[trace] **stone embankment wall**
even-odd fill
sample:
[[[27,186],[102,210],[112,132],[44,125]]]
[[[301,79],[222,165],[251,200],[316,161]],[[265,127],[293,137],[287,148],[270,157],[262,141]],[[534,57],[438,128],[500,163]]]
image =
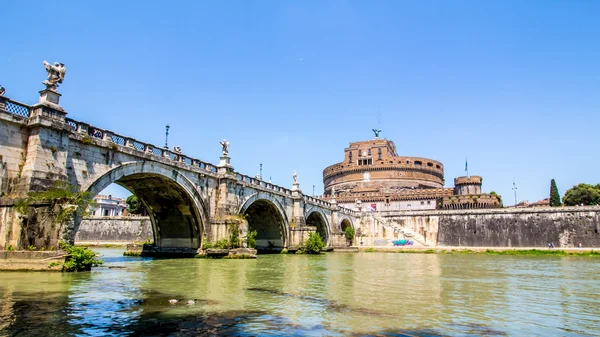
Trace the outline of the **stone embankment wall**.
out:
[[[518,209],[513,208],[478,210],[445,211],[391,212],[381,215],[385,218],[390,218],[394,223],[411,229],[425,236],[429,244],[441,246],[484,247],[547,247],[548,242],[553,242],[558,247],[576,247],[580,242],[585,247],[600,247],[600,207],[594,206],[587,207],[535,208]]]
[[[75,237],[75,243],[82,242],[138,242],[143,242],[147,240],[153,241],[153,235],[151,223],[149,217],[89,217],[82,220]]]

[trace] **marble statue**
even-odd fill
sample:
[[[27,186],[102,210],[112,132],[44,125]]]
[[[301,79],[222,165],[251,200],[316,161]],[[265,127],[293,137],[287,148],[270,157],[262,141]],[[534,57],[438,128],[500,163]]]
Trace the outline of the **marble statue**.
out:
[[[222,155],[224,156],[228,156],[228,148],[230,143],[225,140],[227,139],[222,140],[220,143],[222,147]]]
[[[297,184],[298,183],[298,179],[297,176],[298,176],[296,171],[294,171],[293,176],[294,184]]]
[[[371,130],[375,133],[375,137],[378,138],[379,138],[379,134],[383,131],[379,129],[373,129]]]
[[[182,152],[181,147],[177,146],[174,146],[173,151],[178,154],[181,154]]]
[[[0,85],[0,96],[3,96],[5,92],[5,88],[4,87]]]
[[[47,72],[48,79],[43,82],[44,85],[46,85],[47,89],[54,90],[58,89],[58,83],[62,83],[64,79],[66,72],[66,68],[63,63],[54,62],[54,66],[46,61],[43,61],[43,64]]]

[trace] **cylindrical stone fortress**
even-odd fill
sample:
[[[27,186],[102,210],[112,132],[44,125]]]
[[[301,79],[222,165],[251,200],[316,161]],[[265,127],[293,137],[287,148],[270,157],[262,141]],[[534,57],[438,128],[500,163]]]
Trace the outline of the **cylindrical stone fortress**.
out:
[[[436,188],[444,188],[444,171],[442,163],[428,158],[398,156],[393,142],[385,139],[370,140],[350,143],[349,147],[345,149],[344,161],[327,167],[323,172],[323,178],[326,195],[331,195],[333,191],[344,194],[370,192],[388,193],[392,194],[406,190]]]

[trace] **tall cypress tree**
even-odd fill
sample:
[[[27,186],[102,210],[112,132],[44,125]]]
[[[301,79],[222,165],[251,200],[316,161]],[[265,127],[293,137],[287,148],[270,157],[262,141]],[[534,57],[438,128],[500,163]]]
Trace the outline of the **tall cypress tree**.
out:
[[[558,207],[562,205],[561,202],[559,193],[554,179],[551,180],[550,195],[550,201],[549,203],[551,207]]]

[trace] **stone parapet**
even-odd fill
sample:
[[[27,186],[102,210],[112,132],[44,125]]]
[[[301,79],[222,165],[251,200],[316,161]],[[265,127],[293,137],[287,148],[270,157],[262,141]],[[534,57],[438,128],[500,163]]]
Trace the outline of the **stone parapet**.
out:
[[[346,203],[353,202],[357,199],[359,199],[363,202],[374,202],[388,200],[392,201],[407,200],[416,200],[437,199],[439,198],[453,195],[453,188],[442,188],[440,189],[424,189],[406,190],[393,193],[383,193],[371,192],[358,194],[348,193],[341,193],[336,195],[336,202],[341,203]]]
[[[438,209],[434,210],[420,210],[384,211],[378,213],[382,216],[394,216],[417,215],[428,216],[451,215],[470,215],[501,214],[522,214],[545,213],[559,213],[582,212],[600,212],[600,206],[577,206],[575,207],[547,207],[525,208],[516,208],[512,207],[488,209],[474,209],[452,210],[442,210]]]
[[[456,186],[464,184],[476,184],[481,185],[482,183],[482,177],[480,176],[463,176],[461,177],[456,177],[454,180],[454,185]]]

